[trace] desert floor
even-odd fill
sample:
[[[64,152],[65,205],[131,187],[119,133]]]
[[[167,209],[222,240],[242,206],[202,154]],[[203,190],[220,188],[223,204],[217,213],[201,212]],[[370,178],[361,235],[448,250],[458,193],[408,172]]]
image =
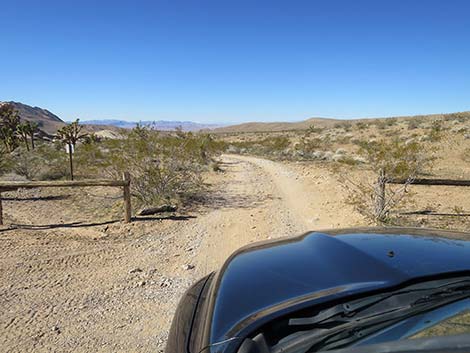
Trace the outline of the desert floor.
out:
[[[59,189],[26,190],[4,194],[5,225],[0,231],[1,256],[0,261],[0,351],[10,352],[41,351],[158,351],[163,351],[171,320],[180,296],[193,281],[218,268],[233,251],[246,244],[266,239],[300,234],[309,230],[349,227],[367,225],[366,220],[345,202],[345,193],[333,171],[317,164],[275,162],[253,157],[226,155],[221,157],[223,173],[211,173],[208,179],[210,192],[206,201],[195,209],[173,215],[138,218],[129,225],[120,221],[122,211],[121,190],[110,188]]]

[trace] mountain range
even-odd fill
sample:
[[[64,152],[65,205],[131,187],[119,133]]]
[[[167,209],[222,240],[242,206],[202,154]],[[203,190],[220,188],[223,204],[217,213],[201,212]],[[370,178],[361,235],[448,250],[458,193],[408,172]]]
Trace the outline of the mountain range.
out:
[[[198,131],[204,129],[212,129],[224,126],[221,124],[208,124],[200,123],[189,121],[167,121],[163,120],[153,121],[144,121],[136,122],[120,120],[110,119],[103,119],[101,120],[93,120],[81,121],[81,124],[92,125],[100,125],[113,126],[121,128],[129,129],[134,128],[137,124],[141,124],[147,126],[151,126],[158,130],[162,130],[167,131],[174,130],[180,128],[184,131]]]
[[[352,123],[364,122],[365,123],[376,120],[382,120],[388,118],[352,119],[347,120],[330,118],[312,118],[296,122],[258,122],[244,123],[235,125],[213,124],[207,124],[188,121],[141,121],[140,124],[146,125],[150,125],[159,130],[169,131],[174,130],[180,127],[185,131],[197,131],[201,130],[209,132],[220,133],[263,132],[278,132],[290,130],[305,130],[312,126],[319,127],[329,127],[339,122],[344,122],[348,121]],[[0,102],[0,105],[5,104],[12,104],[18,112],[21,120],[34,121],[38,122],[40,129],[50,134],[56,133],[57,129],[67,124],[60,117],[43,108],[30,106],[19,102]],[[86,130],[96,132],[107,130],[117,133],[122,129],[129,129],[134,127],[139,123],[114,119],[102,119],[96,120],[81,121],[80,123],[85,126]],[[401,120],[418,119],[423,118],[436,119],[460,117],[470,119],[470,112],[457,113],[394,117]]]
[[[53,135],[56,131],[67,123],[59,117],[48,110],[38,107],[29,105],[19,102],[10,101],[0,102],[0,105],[5,104],[11,104],[17,110],[21,120],[31,121],[35,121],[39,124],[39,128],[45,132]],[[157,121],[141,121],[140,124],[146,125],[150,125],[159,130],[170,131],[180,127],[185,131],[194,131],[212,129],[224,126],[223,124],[206,124],[189,121],[168,121],[161,120]],[[82,125],[86,126],[87,130],[96,132],[102,130],[107,130],[115,128],[119,128],[130,129],[135,127],[139,123],[114,119],[103,119],[99,120],[79,121]]]

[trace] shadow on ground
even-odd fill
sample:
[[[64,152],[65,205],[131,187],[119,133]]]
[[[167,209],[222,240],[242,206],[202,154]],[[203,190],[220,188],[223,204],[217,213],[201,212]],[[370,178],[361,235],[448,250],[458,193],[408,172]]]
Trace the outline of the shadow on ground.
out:
[[[18,224],[14,223],[10,224],[8,228],[0,230],[0,232],[5,231],[16,229],[20,229],[39,230],[44,229],[67,228],[80,228],[106,225],[118,223],[123,221],[120,219],[113,220],[97,222],[82,222],[82,221],[66,223],[46,224],[39,225],[25,224]],[[169,220],[174,221],[186,221],[190,219],[196,218],[196,216],[180,215],[166,215],[168,216],[148,217],[136,217],[132,218],[132,222],[155,221]]]
[[[59,200],[63,200],[67,199],[71,197],[71,195],[50,195],[48,196],[27,197],[2,197],[3,202],[4,201],[19,201],[17,202],[24,201],[44,201]]]
[[[447,216],[462,217],[466,217],[470,216],[470,213],[448,213],[436,212],[432,210],[418,210],[418,211],[398,212],[399,215],[419,215],[438,216]]]

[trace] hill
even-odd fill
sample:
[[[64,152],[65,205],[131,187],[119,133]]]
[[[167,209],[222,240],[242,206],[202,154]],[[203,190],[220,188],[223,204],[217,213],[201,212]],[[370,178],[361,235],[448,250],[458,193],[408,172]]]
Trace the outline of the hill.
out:
[[[25,104],[18,102],[10,101],[8,102],[0,102],[0,105],[5,104],[11,104],[18,112],[21,120],[32,121],[37,122],[41,130],[49,134],[54,134],[60,128],[66,124],[62,119],[48,110],[38,107]],[[134,128],[139,122],[135,122],[113,119],[104,119],[100,120],[96,120],[80,121],[80,124],[84,126],[85,130],[89,132],[99,133],[101,131],[106,131],[107,135],[111,134],[118,136],[121,130]],[[158,121],[141,121],[140,123],[144,125],[151,125],[159,130],[170,131],[180,127],[185,131],[195,131],[212,129],[217,128],[222,126],[222,124],[206,124],[189,121],[168,121],[160,120]]]
[[[311,118],[306,120],[297,122],[252,122],[233,125],[217,128],[213,129],[213,132],[227,133],[250,132],[275,132],[291,130],[304,130],[308,128],[313,125],[317,127],[328,127],[341,120],[336,119],[322,118]]]
[[[31,106],[18,102],[11,101],[9,102],[0,102],[0,104],[11,104],[18,111],[20,119],[28,121],[33,121],[38,123],[40,129],[50,134],[54,133],[57,129],[63,126],[66,123],[56,115],[45,109],[39,107],[35,107]]]
[[[436,114],[422,115],[389,117],[367,118],[347,119],[325,118],[311,118],[306,120],[295,122],[254,122],[231,125],[213,129],[212,132],[217,133],[239,133],[262,132],[276,132],[298,130],[305,130],[312,126],[323,128],[327,128],[338,124],[351,123],[349,124],[366,123],[389,119],[395,119],[399,121],[407,120],[434,119],[432,120],[447,119],[453,119],[459,117],[466,118],[470,118],[470,111],[465,112],[442,114]]]

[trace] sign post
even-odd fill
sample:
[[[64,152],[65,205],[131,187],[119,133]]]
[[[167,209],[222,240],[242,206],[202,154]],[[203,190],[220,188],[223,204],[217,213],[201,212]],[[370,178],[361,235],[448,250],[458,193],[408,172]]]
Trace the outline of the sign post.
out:
[[[66,151],[69,155],[70,170],[71,180],[74,180],[73,171],[73,162],[72,155],[74,152],[74,145],[70,143],[67,143],[66,146]]]

